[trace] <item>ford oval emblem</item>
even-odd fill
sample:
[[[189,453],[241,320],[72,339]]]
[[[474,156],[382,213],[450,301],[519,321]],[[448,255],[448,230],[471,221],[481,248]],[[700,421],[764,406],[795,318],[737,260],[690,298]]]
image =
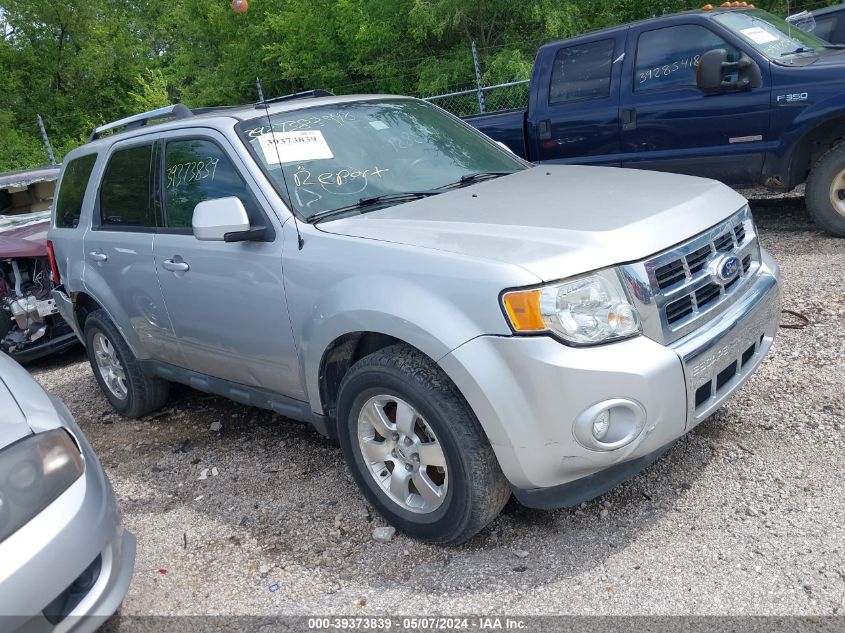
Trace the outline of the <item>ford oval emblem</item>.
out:
[[[718,276],[721,281],[725,282],[729,281],[735,277],[739,271],[740,267],[740,261],[738,257],[734,256],[727,256],[720,261],[716,270]]]

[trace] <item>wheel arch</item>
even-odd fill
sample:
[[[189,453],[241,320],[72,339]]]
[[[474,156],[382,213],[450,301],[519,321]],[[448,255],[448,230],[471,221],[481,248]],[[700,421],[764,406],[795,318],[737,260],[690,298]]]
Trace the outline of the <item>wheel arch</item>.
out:
[[[803,133],[803,134],[795,145],[790,157],[788,175],[788,183],[790,187],[805,182],[810,171],[820,157],[833,147],[845,141],[845,116],[839,115],[827,119],[818,123]]]
[[[84,333],[85,321],[90,313],[103,307],[90,295],[84,292],[77,292],[72,295],[72,299],[74,308],[74,314],[80,331]]]
[[[397,344],[402,344],[411,348],[427,357],[432,363],[436,363],[435,359],[416,346],[395,336],[375,331],[356,331],[343,334],[332,340],[323,353],[320,361],[318,377],[319,403],[321,410],[331,418],[335,417],[337,400],[339,389],[344,377],[352,366],[359,360],[381,349]]]

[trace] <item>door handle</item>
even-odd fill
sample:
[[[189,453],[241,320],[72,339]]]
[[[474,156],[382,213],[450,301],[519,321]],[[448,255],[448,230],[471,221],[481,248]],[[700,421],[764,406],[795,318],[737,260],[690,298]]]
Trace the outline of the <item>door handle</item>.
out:
[[[627,131],[636,129],[636,110],[633,108],[624,108],[621,114],[622,130]]]
[[[104,253],[95,251],[89,253],[89,258],[96,262],[105,262],[108,260],[108,256]]]
[[[162,267],[166,270],[173,272],[187,272],[190,268],[187,262],[181,261],[175,261],[172,259],[167,259],[162,262]]]

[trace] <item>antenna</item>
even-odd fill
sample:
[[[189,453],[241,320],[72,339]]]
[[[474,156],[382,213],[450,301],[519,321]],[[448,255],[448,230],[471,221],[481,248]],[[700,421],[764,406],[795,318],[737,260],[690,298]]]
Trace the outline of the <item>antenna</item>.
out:
[[[284,188],[290,205],[297,237],[298,249],[303,250],[304,242],[299,229],[296,213],[293,208],[293,199],[290,193],[285,176],[281,158],[275,136],[275,133],[269,111],[268,103],[265,99],[262,85],[260,77],[256,77],[256,83],[259,99],[259,106],[263,106],[272,138],[279,164],[279,168]]]

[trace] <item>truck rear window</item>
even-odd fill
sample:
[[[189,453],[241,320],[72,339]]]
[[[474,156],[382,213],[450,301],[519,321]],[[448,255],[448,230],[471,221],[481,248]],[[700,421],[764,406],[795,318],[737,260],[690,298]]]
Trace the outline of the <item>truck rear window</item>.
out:
[[[56,201],[56,214],[55,225],[59,228],[76,228],[79,222],[84,197],[87,187],[96,159],[97,154],[90,154],[69,161],[65,168],[58,197]]]
[[[549,95],[549,103],[553,104],[592,99],[608,98],[610,92],[612,61],[615,40],[611,39],[585,43],[559,49],[556,54],[553,67]]]

